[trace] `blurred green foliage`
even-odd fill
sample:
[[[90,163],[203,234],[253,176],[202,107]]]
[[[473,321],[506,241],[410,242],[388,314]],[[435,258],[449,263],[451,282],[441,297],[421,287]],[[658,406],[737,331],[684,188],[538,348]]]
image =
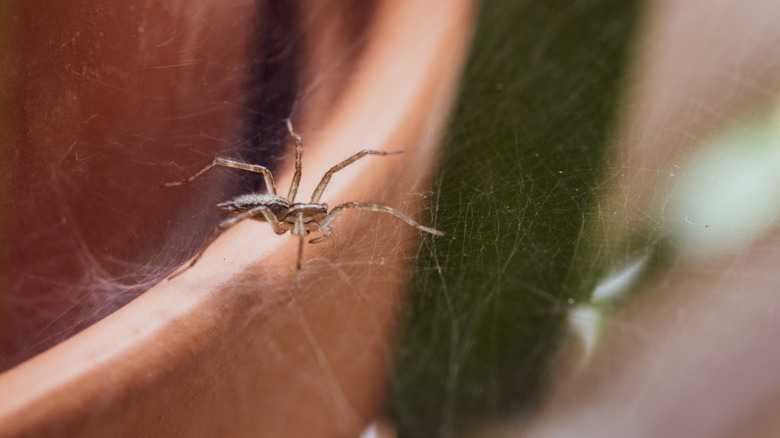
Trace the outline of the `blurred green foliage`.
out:
[[[402,436],[451,436],[460,434],[481,417],[528,412],[538,401],[545,382],[545,369],[561,338],[568,298],[587,297],[595,279],[577,252],[591,243],[583,232],[600,174],[599,170],[610,141],[613,120],[620,109],[621,88],[640,6],[638,2],[617,0],[483,0],[478,7],[477,26],[445,145],[430,223],[447,234],[441,238],[426,237],[414,281],[391,388],[390,413]]]

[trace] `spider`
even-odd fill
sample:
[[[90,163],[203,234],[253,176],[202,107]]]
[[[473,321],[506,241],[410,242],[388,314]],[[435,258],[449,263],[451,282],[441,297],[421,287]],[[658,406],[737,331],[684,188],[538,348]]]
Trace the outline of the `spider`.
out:
[[[419,224],[399,211],[387,206],[358,202],[347,202],[328,210],[327,204],[319,202],[333,174],[367,155],[386,155],[401,154],[402,150],[389,151],[361,150],[333,167],[325,173],[313,193],[309,203],[299,203],[295,200],[302,173],[302,138],[294,132],[291,121],[286,119],[287,128],[296,144],[295,172],[286,198],[277,194],[277,190],[272,173],[265,167],[222,157],[218,157],[191,176],[180,181],[160,184],[160,187],[184,186],[215,166],[222,166],[263,174],[268,193],[251,193],[240,195],[229,201],[217,204],[217,211],[227,212],[233,216],[219,224],[193,258],[184,268],[171,275],[169,279],[179,275],[194,266],[214,240],[222,233],[246,219],[251,219],[268,222],[275,233],[281,236],[290,230],[294,236],[300,236],[296,268],[296,283],[299,283],[302,264],[302,258],[305,236],[313,232],[323,232],[323,234],[310,240],[309,243],[319,243],[328,238],[333,230],[331,223],[339,214],[349,209],[364,210],[391,214],[421,231],[442,237],[442,232]]]

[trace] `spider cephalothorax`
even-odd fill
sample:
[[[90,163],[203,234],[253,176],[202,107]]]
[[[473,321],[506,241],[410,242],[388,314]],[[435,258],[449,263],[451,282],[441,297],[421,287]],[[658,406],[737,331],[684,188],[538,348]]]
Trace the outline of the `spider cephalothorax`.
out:
[[[269,194],[253,193],[241,195],[229,201],[217,205],[217,210],[230,213],[233,217],[224,221],[216,227],[208,239],[186,267],[174,274],[171,278],[182,273],[196,263],[211,243],[223,232],[245,219],[253,219],[268,222],[276,234],[281,235],[292,229],[292,235],[301,236],[297,261],[297,270],[300,275],[304,237],[312,232],[324,232],[321,236],[312,239],[309,243],[318,243],[329,237],[332,231],[330,224],[340,213],[347,209],[356,209],[387,213],[391,214],[422,231],[441,236],[442,232],[421,225],[405,215],[387,206],[356,202],[349,202],[338,205],[329,211],[326,203],[320,203],[320,199],[333,174],[366,155],[387,155],[403,153],[403,151],[388,151],[362,150],[328,170],[314,191],[310,203],[294,203],[301,177],[302,159],[302,138],[294,132],[289,118],[286,127],[296,143],[295,173],[287,197],[279,196],[272,174],[267,168],[222,157],[217,158],[190,177],[180,181],[160,184],[161,188],[187,184],[214,166],[221,166],[261,173],[264,177]]]

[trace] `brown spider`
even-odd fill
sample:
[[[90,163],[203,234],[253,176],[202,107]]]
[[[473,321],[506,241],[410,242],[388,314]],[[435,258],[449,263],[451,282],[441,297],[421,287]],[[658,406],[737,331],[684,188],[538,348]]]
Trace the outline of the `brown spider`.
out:
[[[403,150],[389,151],[362,150],[341,162],[326,172],[314,191],[309,203],[294,203],[301,177],[302,161],[302,138],[294,132],[291,121],[287,118],[287,129],[296,142],[295,172],[287,198],[278,195],[272,174],[267,168],[222,157],[217,158],[190,177],[180,181],[168,183],[161,183],[159,187],[168,187],[185,185],[215,166],[222,166],[255,172],[263,175],[269,193],[248,193],[223,203],[217,204],[217,210],[227,212],[234,216],[218,225],[191,261],[186,267],[171,275],[169,279],[179,275],[194,265],[213,241],[222,233],[245,219],[252,219],[268,222],[276,234],[281,235],[292,229],[292,235],[300,236],[296,268],[297,272],[296,281],[300,276],[305,235],[311,232],[324,231],[322,235],[310,240],[309,243],[319,243],[329,237],[332,231],[331,223],[339,214],[348,209],[365,210],[391,214],[420,230],[438,236],[443,236],[442,232],[420,225],[409,217],[390,207],[368,203],[348,202],[338,205],[329,211],[326,203],[320,203],[320,199],[333,174],[367,155],[387,155],[403,153]]]

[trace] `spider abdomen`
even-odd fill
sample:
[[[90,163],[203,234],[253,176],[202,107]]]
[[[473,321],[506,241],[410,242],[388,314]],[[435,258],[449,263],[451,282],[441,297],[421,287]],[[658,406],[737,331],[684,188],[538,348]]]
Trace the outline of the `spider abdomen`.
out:
[[[281,221],[290,207],[289,202],[283,197],[278,195],[255,193],[248,193],[237,197],[227,202],[221,203],[216,206],[217,210],[227,212],[234,215],[239,214],[260,206],[265,206]],[[261,215],[258,219],[263,220]]]

